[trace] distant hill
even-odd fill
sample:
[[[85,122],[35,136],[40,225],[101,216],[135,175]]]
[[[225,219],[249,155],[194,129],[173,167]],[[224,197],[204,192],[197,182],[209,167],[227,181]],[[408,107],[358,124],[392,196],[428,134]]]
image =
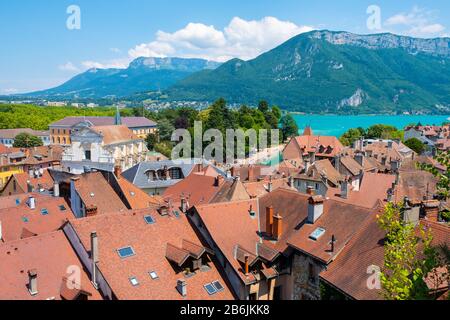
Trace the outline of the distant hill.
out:
[[[193,73],[206,69],[213,69],[219,66],[219,63],[200,59],[164,58],[138,58],[130,63],[128,69],[91,69],[75,77],[58,87],[46,90],[24,94],[23,96],[44,98],[75,99],[85,99],[118,98],[130,96],[136,93],[140,92],[164,90],[178,81],[183,79]]]
[[[211,101],[221,96],[230,102],[255,104],[259,99],[265,99],[288,110],[305,112],[370,113],[399,113],[407,111],[437,112],[450,113],[450,38],[420,39],[389,34],[359,35],[346,32],[325,31],[314,31],[296,36],[278,47],[250,61],[234,59],[213,70],[203,70],[184,79],[169,88],[167,92],[170,99],[176,100]]]

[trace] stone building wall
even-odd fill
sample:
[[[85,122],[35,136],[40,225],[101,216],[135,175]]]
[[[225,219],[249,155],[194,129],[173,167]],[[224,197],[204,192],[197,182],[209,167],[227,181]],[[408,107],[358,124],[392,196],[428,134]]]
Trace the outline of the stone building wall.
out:
[[[318,262],[305,255],[295,254],[292,261],[293,292],[293,300],[320,300],[320,290],[319,273],[324,269],[323,265],[316,263]],[[313,264],[314,276],[310,280],[310,264]]]

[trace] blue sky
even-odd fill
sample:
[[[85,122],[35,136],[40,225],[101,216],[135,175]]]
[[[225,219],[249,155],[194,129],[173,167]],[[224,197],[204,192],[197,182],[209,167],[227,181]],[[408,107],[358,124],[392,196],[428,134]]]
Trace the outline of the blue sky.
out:
[[[422,37],[448,36],[450,32],[450,0],[427,1],[357,0],[324,1],[286,0],[160,0],[130,0],[126,1],[110,0],[15,0],[0,2],[0,94],[9,94],[47,88],[60,84],[90,67],[124,67],[133,59],[139,56],[169,56],[198,57],[222,61],[235,57],[249,59],[280,44],[294,35],[313,29],[343,30],[358,33],[392,32],[407,35]],[[67,8],[71,5],[77,5],[80,9],[81,29],[69,30],[66,25],[68,17]],[[367,23],[369,16],[366,11],[371,4],[379,7],[381,16],[380,25],[375,29],[369,29]]]

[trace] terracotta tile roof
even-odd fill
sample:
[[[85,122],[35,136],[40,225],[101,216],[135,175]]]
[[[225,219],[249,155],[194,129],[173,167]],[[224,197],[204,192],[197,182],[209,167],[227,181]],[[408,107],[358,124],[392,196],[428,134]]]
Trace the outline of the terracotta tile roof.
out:
[[[106,145],[121,143],[134,140],[140,140],[140,138],[135,135],[128,127],[122,125],[120,126],[107,126],[91,127],[92,130],[103,136],[103,143]]]
[[[93,173],[88,173],[78,176],[74,182],[75,189],[86,207],[96,206],[98,210],[98,214],[101,214],[109,212],[113,212],[127,209],[124,203],[120,199],[113,189],[100,172],[91,172]]]
[[[219,191],[224,184],[224,180],[220,180],[220,187],[216,185],[216,178],[208,175],[190,174],[188,177],[174,185],[171,186],[165,190],[163,197],[166,201],[171,200],[174,205],[179,205],[181,201],[181,198],[188,198],[189,207],[196,205],[209,203]]]
[[[394,175],[366,172],[362,178],[359,191],[356,191],[349,187],[347,199],[342,198],[340,195],[340,188],[329,188],[327,192],[327,197],[334,200],[368,208],[372,208],[376,205],[378,201],[387,201],[387,191],[392,188],[392,186],[396,179]]]
[[[18,186],[26,193],[28,189],[28,181],[33,187],[33,191],[38,192],[41,188],[44,190],[49,191],[53,189],[53,184],[54,182],[51,176],[47,170],[43,170],[42,176],[38,176],[34,175],[32,179],[28,173],[24,173],[14,174],[13,176],[16,180]]]
[[[238,259],[244,259],[236,256],[236,249],[240,248],[239,253],[244,250],[254,256],[257,256],[256,248],[256,244],[262,241],[258,234],[258,213],[252,218],[249,212],[251,207],[256,211],[258,208],[256,200],[240,201],[196,206],[195,209],[202,220],[203,224],[220,250],[241,279],[245,283],[251,283],[255,281],[254,274],[245,275],[241,264]]]
[[[2,224],[3,240],[7,242],[10,241],[18,240],[24,237],[29,237],[36,234],[39,235],[57,230],[68,220],[75,218],[69,206],[63,198],[57,198],[49,196],[33,193],[26,196],[19,205],[2,209],[0,209],[0,220]],[[36,208],[33,211],[26,203],[31,194],[35,199]],[[63,205],[65,210],[61,210]]]
[[[287,240],[289,245],[305,253],[310,255],[327,264],[331,262],[339,253],[370,216],[374,214],[375,209],[369,209],[339,202],[332,200],[326,200],[324,203],[323,215],[313,224],[306,223],[300,227],[298,231],[293,233]],[[313,232],[319,228],[325,229],[325,234],[317,240],[312,240],[310,237]],[[336,240],[334,251],[331,251],[331,247],[330,242],[333,235],[335,236]]]
[[[238,178],[233,181],[225,181],[219,190],[210,202],[213,203],[226,202],[246,200],[250,200],[250,196],[246,190],[245,186]]]
[[[1,129],[0,132],[0,138],[13,139],[18,135],[22,133],[26,133],[37,136],[47,136],[49,135],[49,131],[39,131],[28,128],[21,128],[17,129]]]
[[[69,267],[76,266],[80,268],[81,282],[78,286],[91,294],[89,300],[97,300],[102,299],[100,295],[92,286],[77,256],[62,231],[58,231],[22,240],[10,242],[5,244],[0,244],[0,274],[2,274],[2,284],[0,287],[0,300],[36,300],[74,298],[74,294],[69,294],[62,286],[64,282],[62,278],[72,276],[67,273]],[[38,295],[32,296],[27,289],[28,279],[28,271],[35,269],[37,272],[37,283]]]
[[[384,255],[383,245],[385,237],[385,232],[378,226],[377,222],[376,215],[372,215],[360,229],[357,234],[353,237],[345,248],[320,276],[322,279],[336,287],[352,298],[360,300],[378,300],[382,299],[380,290],[371,290],[367,288],[368,272],[368,268],[371,266],[383,267]],[[428,226],[433,236],[433,245],[437,245],[450,242],[450,228],[444,225],[425,221],[421,221],[421,226]]]
[[[340,181],[344,180],[343,179],[342,175],[336,170],[332,164],[328,159],[324,159],[324,160],[315,161],[313,165],[311,166],[306,174],[306,176],[313,177],[316,179],[325,178],[329,181],[334,185],[339,185]]]
[[[28,194],[22,193],[24,194],[20,194],[8,196],[1,196],[0,199],[0,209],[11,208],[18,206],[18,202],[20,204],[29,199],[30,194]]]
[[[415,202],[422,201],[424,197],[429,198],[433,196],[436,192],[436,187],[438,179],[430,173],[419,170],[409,172],[401,171],[400,173],[399,182],[395,190],[394,195],[394,202],[400,202],[406,197]]]
[[[119,177],[117,180],[120,187],[123,193],[132,209],[142,209],[147,208],[154,205],[159,205],[163,203],[163,198],[158,196],[151,196],[146,193],[134,185],[123,177]]]
[[[262,181],[256,182],[247,182],[243,184],[245,188],[245,189],[250,197],[261,197],[267,194],[268,190],[269,178],[267,178]],[[277,179],[272,179],[272,191],[273,191],[279,188],[288,188],[287,178],[275,178]]]
[[[349,156],[344,156],[340,158],[341,164],[355,176],[359,175],[360,173],[363,169],[363,167],[353,158]]]
[[[189,257],[190,255],[189,251],[183,249],[168,243],[166,246],[166,253],[165,257],[169,260],[176,263],[180,268]]]
[[[137,299],[150,300],[182,300],[183,298],[176,289],[177,280],[184,279],[187,284],[187,300],[233,299],[233,295],[228,288],[226,282],[216,268],[215,263],[209,263],[210,270],[200,271],[190,277],[184,277],[182,270],[175,269],[166,256],[168,246],[193,249],[185,241],[187,240],[199,246],[203,246],[190,224],[186,216],[182,215],[178,218],[171,215],[162,217],[153,209],[144,209],[96,216],[70,222],[80,239],[82,244],[86,251],[90,251],[90,233],[96,231],[98,236],[99,250],[99,257],[98,268],[119,300],[133,300]],[[204,288],[204,285],[219,280],[226,290],[210,296]],[[135,252],[134,256],[122,260],[116,250],[130,245]],[[149,225],[143,220],[146,215],[151,215],[155,222]],[[139,283],[136,287],[130,283],[129,277],[136,277]],[[154,280],[150,277],[149,272],[156,272],[158,279]]]
[[[304,153],[316,152],[316,156],[328,157],[332,158],[341,152],[344,148],[342,144],[336,137],[332,136],[323,136],[305,135],[303,136],[299,136],[294,138],[297,143]]]

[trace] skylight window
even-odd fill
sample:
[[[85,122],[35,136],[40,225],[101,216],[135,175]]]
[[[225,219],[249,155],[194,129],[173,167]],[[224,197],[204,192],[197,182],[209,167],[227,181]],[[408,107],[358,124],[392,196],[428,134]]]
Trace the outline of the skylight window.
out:
[[[177,218],[181,217],[180,216],[180,212],[176,210],[174,211],[173,212],[174,216]]]
[[[59,208],[60,211],[66,211],[67,210],[65,206],[64,205],[60,205]]]
[[[155,271],[150,271],[152,272],[149,272],[150,277],[154,280],[159,279],[159,277]]]
[[[312,240],[316,241],[325,234],[326,230],[322,228],[318,228],[309,236]]]
[[[205,290],[207,291],[209,295],[213,295],[217,293],[218,292],[217,289],[212,285],[214,284],[209,283],[204,286]]]
[[[134,286],[138,286],[139,284],[139,282],[137,278],[135,277],[130,277],[129,280],[133,287]]]
[[[28,223],[29,221],[29,219],[27,217],[23,216],[22,219],[23,222]]]
[[[218,292],[220,292],[224,290],[224,288],[219,281],[214,281],[212,284],[217,291]]]
[[[48,215],[49,214],[48,210],[44,208],[45,209],[41,209],[41,214],[44,215]]]
[[[155,221],[152,216],[148,215],[144,217],[145,222],[148,224],[154,224],[155,222]]]
[[[117,250],[117,251],[119,255],[122,259],[130,257],[135,255],[135,253],[132,247],[130,246],[129,246]]]
[[[15,201],[16,205],[20,205],[21,202],[20,199],[16,199]]]
[[[135,196],[135,192],[132,192],[131,190],[130,195],[134,197]]]

